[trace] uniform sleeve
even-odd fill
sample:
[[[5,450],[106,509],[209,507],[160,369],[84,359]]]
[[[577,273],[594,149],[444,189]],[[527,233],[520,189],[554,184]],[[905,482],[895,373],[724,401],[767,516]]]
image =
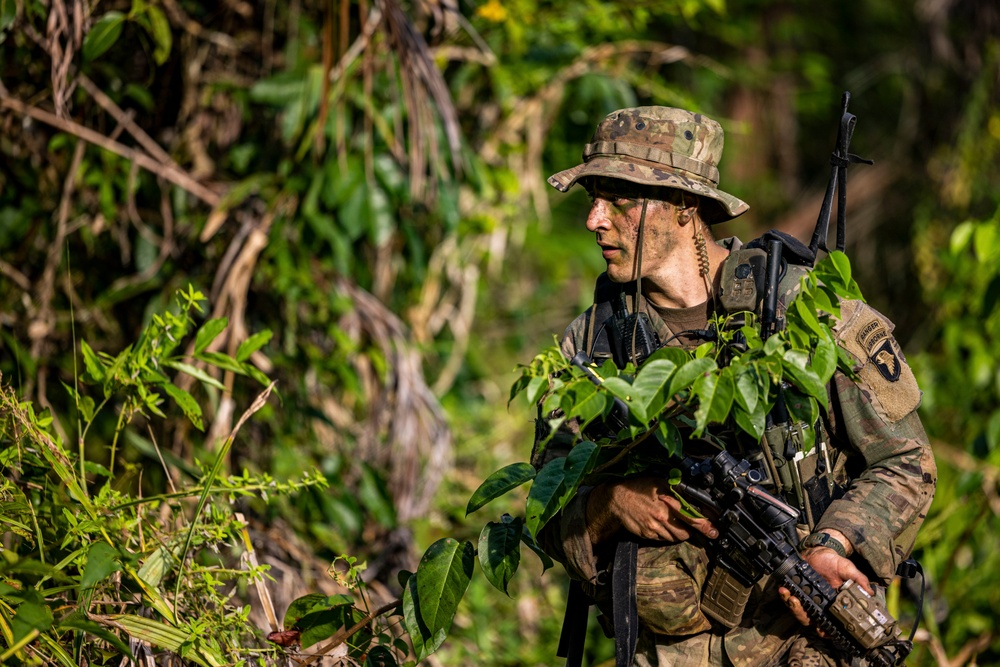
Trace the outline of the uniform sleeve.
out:
[[[855,380],[838,371],[830,388],[836,435],[848,442],[849,454],[857,463],[845,495],[832,503],[814,530],[835,529],[844,534],[877,577],[887,584],[894,576],[898,564],[908,556],[933,497],[936,481],[936,466],[927,436],[916,412],[920,399],[916,381],[891,333],[892,324],[876,311],[859,302],[843,302],[841,322],[834,328],[841,344],[855,359]]]

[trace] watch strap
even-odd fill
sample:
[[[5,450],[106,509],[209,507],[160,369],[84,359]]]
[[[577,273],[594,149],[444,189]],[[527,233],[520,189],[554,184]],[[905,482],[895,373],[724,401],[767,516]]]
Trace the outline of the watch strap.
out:
[[[823,532],[817,532],[810,535],[803,540],[801,544],[802,548],[823,547],[831,549],[842,557],[847,558],[847,551],[845,545],[838,540],[827,533]]]

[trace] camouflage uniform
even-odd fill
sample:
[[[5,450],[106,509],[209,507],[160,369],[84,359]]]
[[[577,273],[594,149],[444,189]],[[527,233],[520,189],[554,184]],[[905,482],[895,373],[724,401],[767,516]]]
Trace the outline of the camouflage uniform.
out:
[[[936,470],[928,440],[916,412],[920,399],[919,388],[892,334],[892,323],[862,302],[845,301],[834,332],[841,347],[851,354],[858,380],[854,381],[838,371],[829,384],[830,409],[823,422],[830,440],[834,480],[845,491],[818,520],[814,530],[835,529],[844,534],[856,549],[852,559],[875,584],[889,585],[899,563],[907,557],[934,493]],[[700,610],[701,590],[713,564],[699,536],[688,542],[640,544],[637,566],[637,598],[640,632],[634,665],[734,665],[741,667],[764,665],[837,665],[839,660],[823,640],[798,624],[777,596],[776,584],[765,579],[757,584],[741,624],[731,631],[709,620]],[[674,170],[649,163],[651,153],[628,145],[659,119],[676,124],[665,133],[689,137],[685,146],[695,162],[717,164],[722,148],[721,129],[709,119],[673,109],[642,108],[613,113],[599,127],[584,164],[551,177],[549,182],[564,192],[583,175],[599,175],[696,191],[715,206],[715,222],[737,216],[748,208],[743,202],[716,189],[717,172],[676,173],[677,165],[695,166],[675,156],[655,155],[658,162],[670,158]],[[589,540],[585,512],[589,488],[584,488],[539,535],[544,547],[597,602],[607,631],[610,617],[608,571],[615,545],[602,544],[597,550]],[[561,346],[567,358],[590,345],[588,313],[583,313],[567,328]],[[558,433],[543,451],[533,451],[532,462],[537,468],[555,457],[565,456],[573,438]],[[805,268],[790,266],[781,284],[778,317],[792,299]],[[666,326],[651,308],[645,308],[663,341],[671,336]],[[626,150],[627,159],[601,154],[601,150]],[[722,241],[731,250],[739,249],[739,240]],[[679,150],[668,142],[662,151]],[[699,132],[707,123],[711,132]]]

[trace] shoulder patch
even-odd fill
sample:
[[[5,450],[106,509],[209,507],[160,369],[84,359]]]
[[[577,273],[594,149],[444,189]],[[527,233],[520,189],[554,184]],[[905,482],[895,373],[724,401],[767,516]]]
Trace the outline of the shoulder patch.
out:
[[[920,403],[921,394],[914,376],[892,334],[893,324],[877,311],[861,301],[846,300],[841,303],[841,318],[833,328],[841,346],[853,355],[856,361],[855,369],[860,377],[860,384],[870,396],[876,410],[888,423],[895,423],[914,410]]]

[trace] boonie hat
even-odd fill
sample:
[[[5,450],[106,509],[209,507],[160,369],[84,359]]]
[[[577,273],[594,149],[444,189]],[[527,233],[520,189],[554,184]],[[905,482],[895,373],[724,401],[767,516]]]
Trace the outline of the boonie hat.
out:
[[[564,193],[582,178],[596,176],[623,179],[637,184],[681,189],[708,199],[715,206],[707,206],[703,212],[706,223],[713,224],[734,218],[749,210],[748,204],[718,188],[719,172],[717,167],[723,151],[724,133],[719,123],[705,116],[680,109],[657,106],[647,106],[618,110],[608,115],[599,125],[591,141],[584,149],[582,164],[549,176],[548,183]]]

